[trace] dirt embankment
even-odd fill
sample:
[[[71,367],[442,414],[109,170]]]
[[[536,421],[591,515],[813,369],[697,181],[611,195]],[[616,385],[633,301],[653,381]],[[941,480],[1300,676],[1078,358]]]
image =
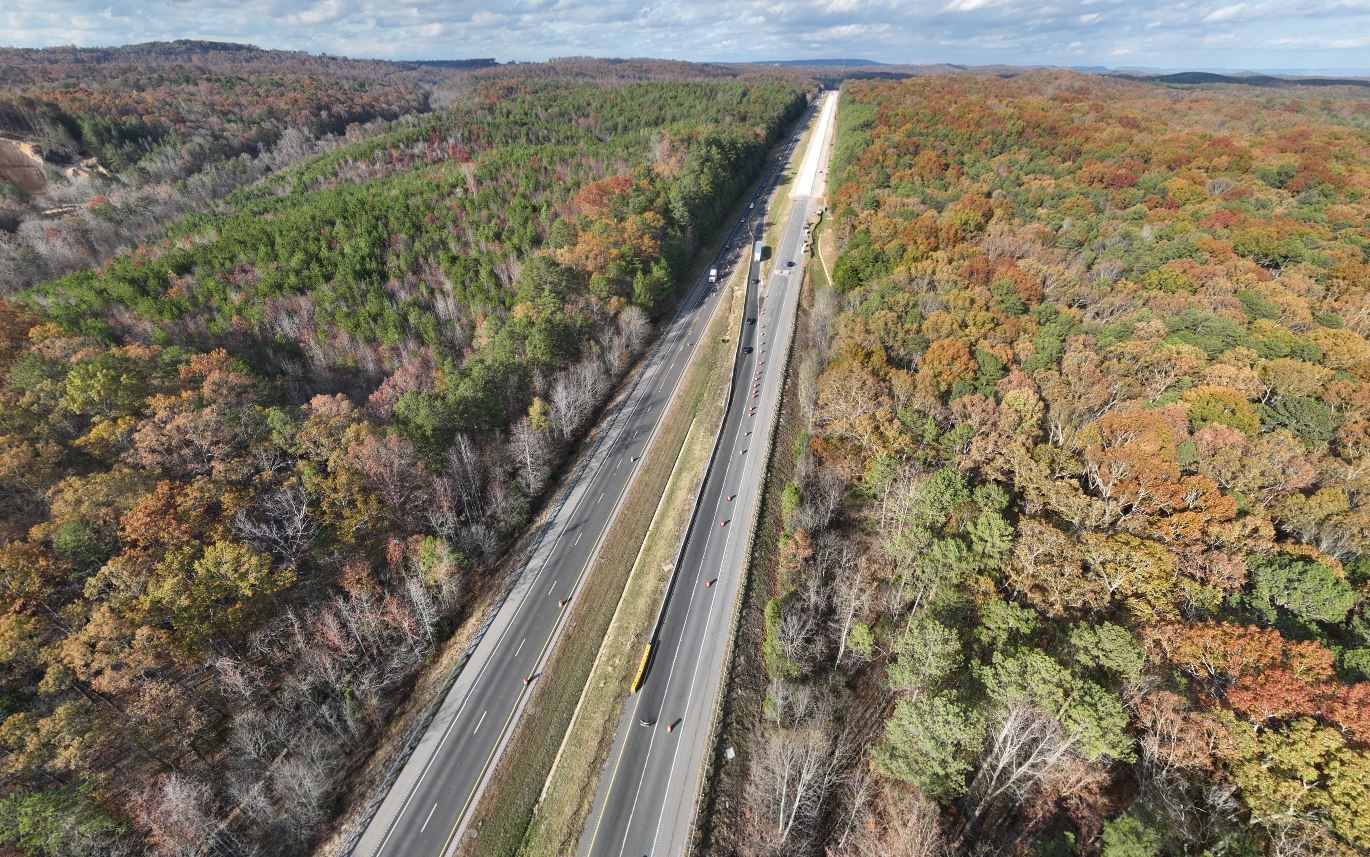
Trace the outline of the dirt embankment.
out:
[[[6,139],[0,139],[0,181],[8,182],[27,194],[32,195],[42,193],[47,187],[44,161],[38,153],[34,144]]]

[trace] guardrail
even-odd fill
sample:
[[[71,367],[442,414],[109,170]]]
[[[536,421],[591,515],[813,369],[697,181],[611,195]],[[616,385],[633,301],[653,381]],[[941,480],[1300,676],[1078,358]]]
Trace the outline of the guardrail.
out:
[[[746,301],[744,296],[744,309],[736,334],[733,367],[730,377],[725,406],[720,418],[708,465],[696,491],[690,518],[683,532],[667,586],[633,686],[633,693],[639,690],[649,670],[650,657],[658,640],[660,630],[678,581],[680,568],[689,538],[698,516],[703,494],[713,472],[727,419],[732,409],[737,376],[737,364],[746,323]],[[772,167],[763,183],[764,193],[768,199],[778,185],[777,180],[782,161],[778,160]],[[762,262],[749,262],[745,287],[748,291],[753,287],[750,264],[756,264],[759,272]],[[799,138],[795,135],[787,146],[791,151]],[[759,234],[764,237],[764,216]],[[811,106],[808,112],[809,116],[817,115]],[[800,128],[807,122],[807,118],[799,122]],[[758,233],[753,233],[753,241],[758,240]]]
[[[701,769],[698,788],[694,796],[695,808],[687,840],[693,846],[698,833],[705,789],[710,787],[720,723],[726,698],[727,685],[731,676],[734,653],[746,599],[744,590],[737,597],[730,620],[729,629],[722,660],[723,673],[720,679],[720,692],[715,697],[710,716],[707,742],[700,764]],[[783,408],[786,387],[790,379],[794,337],[792,333],[780,367],[779,386],[776,407],[776,416],[767,432],[761,460],[766,463],[758,488],[758,501],[755,505],[750,523],[748,539],[744,554],[750,567],[764,504],[767,484],[766,474],[769,470],[775,442],[780,429],[780,414]],[[794,318],[798,318],[800,294],[803,278],[796,287]]]
[[[465,652],[444,678],[442,683],[425,708],[383,777],[368,799],[365,809],[353,824],[350,832],[334,852],[335,857],[352,857],[361,838],[373,820],[404,767],[411,757],[480,643],[518,581],[520,575],[511,575],[500,597],[488,608],[479,628]],[[650,658],[666,608],[664,599],[634,682],[633,693],[639,689],[647,674]],[[518,567],[526,567],[533,554],[541,544],[544,533],[540,533],[531,542],[519,560]],[[694,289],[682,299],[667,328],[671,326],[684,310]],[[740,224],[733,224],[723,245],[726,249],[738,231]],[[778,161],[762,180],[773,184]],[[730,407],[736,374],[735,370],[730,381],[728,402]],[[592,452],[576,467],[579,472],[594,457]],[[721,439],[723,423],[721,420],[715,441],[714,454]],[[677,555],[676,568],[686,543],[683,539]],[[667,599],[674,585],[676,573],[673,569],[671,585],[667,591]],[[740,328],[736,347],[740,349],[741,333]],[[553,519],[553,514],[542,524],[540,529]],[[695,501],[696,511],[699,504],[699,492]],[[698,491],[702,493],[705,482],[703,480]],[[712,469],[712,453],[711,463],[705,477]],[[748,289],[751,276],[748,268]],[[728,412],[726,407],[723,415],[725,420]],[[715,265],[722,254],[714,259]],[[699,287],[704,277],[694,287]],[[573,479],[564,484],[573,484]]]
[[[687,838],[691,850],[697,847],[706,789],[712,789],[720,727],[734,660],[734,652],[746,602],[745,589],[735,601],[722,661],[723,671],[720,681],[721,692],[716,694],[710,715],[710,724],[705,750],[700,762],[700,775],[694,799],[695,808]],[[775,449],[775,442],[778,435],[793,361],[794,333],[792,329],[780,368],[775,417],[766,435],[762,460],[767,463],[758,486],[758,501],[753,511],[745,553],[747,564],[751,565],[767,488],[767,475]],[[797,324],[801,310],[802,290],[808,269],[803,268],[798,283],[792,285],[794,296],[793,322]],[[823,215],[819,213],[819,223]]]

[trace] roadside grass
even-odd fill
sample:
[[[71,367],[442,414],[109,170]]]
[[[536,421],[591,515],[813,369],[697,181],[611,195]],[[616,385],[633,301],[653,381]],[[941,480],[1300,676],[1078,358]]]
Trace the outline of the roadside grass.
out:
[[[816,127],[818,112],[813,117],[792,151],[791,159],[784,165],[780,180],[770,196],[762,239],[769,252],[762,262],[760,277],[764,283],[769,276],[773,265],[774,236],[780,234],[775,228],[789,215],[789,193],[795,180],[809,142]]]
[[[512,572],[511,565],[522,560],[532,534],[541,526],[547,507],[547,502],[513,541],[495,567],[483,573],[473,587],[473,600],[448,639],[438,646],[428,662],[413,679],[408,693],[387,719],[387,723],[369,739],[374,749],[358,754],[366,758],[357,758],[333,802],[337,815],[330,831],[311,852],[317,855],[332,854],[352,828],[374,790],[429,703],[441,690],[453,667],[466,657],[468,644],[483,623],[501,588],[499,584]],[[695,258],[681,283],[692,284],[701,278],[716,255],[733,225],[747,213],[746,203],[758,184],[753,183]],[[598,429],[598,424],[559,468],[557,485],[549,490],[547,498],[554,498],[562,489],[561,480],[574,471],[588,443]],[[689,292],[685,287],[666,311],[669,316]],[[490,790],[478,805],[473,822],[487,814],[480,809],[488,802]],[[601,416],[620,392],[615,392],[601,407]],[[574,613],[567,631],[580,619]],[[750,259],[749,250],[743,249],[743,258]],[[531,714],[537,710],[532,704],[526,713]],[[632,379],[631,372],[621,384]],[[644,457],[643,467],[650,463]]]
[[[783,526],[781,516],[782,496],[794,470],[796,441],[801,438],[797,397],[798,371],[787,372],[747,569],[730,658],[725,660],[720,711],[702,783],[691,853],[734,853],[747,842],[749,830],[740,798],[744,793],[754,735],[761,721],[770,677],[761,654],[765,637],[765,605],[774,593]],[[813,286],[808,276],[817,269],[808,266],[801,287],[800,300],[790,352],[792,361],[804,354],[808,347],[806,317],[812,305]],[[727,748],[737,753],[732,761],[723,758]]]
[[[679,453],[630,576],[617,612],[601,648],[573,720],[544,787],[518,853],[524,857],[552,857],[573,853],[593,804],[638,663],[656,617],[656,611],[679,548],[722,416],[733,351],[732,344],[719,341],[738,327],[745,302],[747,267],[737,269],[731,280],[731,312],[717,314],[711,323],[709,353],[701,356],[685,383],[708,388],[694,404],[692,425]],[[787,201],[797,162],[793,159],[785,165],[786,181],[772,194],[772,200]],[[767,219],[765,236],[774,234],[775,227],[789,219],[788,207],[783,205],[780,217]],[[804,153],[813,128],[808,129],[794,152]],[[684,419],[688,414],[668,414],[666,419]],[[681,399],[690,399],[683,385]]]
[[[816,288],[825,288],[831,285],[831,267],[830,258],[835,255],[835,239],[832,230],[828,227],[832,219],[829,214],[825,213],[820,218],[812,239],[812,256],[818,263],[807,268],[813,279]]]
[[[729,305],[717,307],[706,333],[707,344],[697,352],[626,497],[572,610],[571,615],[473,815],[459,854],[566,853],[574,844],[611,745],[621,709],[667,580],[661,566],[672,561],[717,429],[735,349],[733,334],[740,323],[747,267],[742,266],[730,281]],[[568,778],[577,778],[587,786],[552,783],[554,764]],[[675,508],[675,516],[661,515],[667,526],[652,527],[659,508]],[[548,800],[545,812],[538,807],[545,795]],[[714,252],[700,254],[706,265]],[[557,764],[558,756],[578,761]],[[617,649],[605,644],[612,634]],[[591,720],[591,710],[603,719]]]
[[[709,351],[691,371],[699,374],[687,382],[698,387],[690,428],[675,462],[630,576],[617,612],[602,646],[576,713],[524,840],[520,854],[539,857],[573,853],[585,821],[592,808],[599,780],[611,751],[621,711],[630,692],[639,659],[651,632],[669,574],[673,567],[722,416],[734,343],[718,341],[728,331],[735,330],[740,322],[742,289],[735,289],[731,308],[715,318]],[[681,422],[691,414],[681,413]]]
[[[815,229],[811,254],[820,264],[804,267],[775,433],[770,449],[760,507],[758,511],[732,643],[725,662],[719,708],[698,801],[690,854],[737,853],[754,836],[743,801],[755,738],[762,723],[770,677],[762,653],[766,637],[765,606],[778,589],[777,571],[783,539],[783,494],[794,473],[799,445],[807,442],[800,411],[798,363],[811,347],[809,320],[816,289],[831,282],[823,254],[833,255],[834,239],[830,214],[823,214]],[[779,235],[789,215],[789,207],[774,226]],[[799,151],[804,152],[809,142],[807,134]],[[729,749],[735,754],[731,760],[725,758]],[[823,156],[830,160],[831,149]]]

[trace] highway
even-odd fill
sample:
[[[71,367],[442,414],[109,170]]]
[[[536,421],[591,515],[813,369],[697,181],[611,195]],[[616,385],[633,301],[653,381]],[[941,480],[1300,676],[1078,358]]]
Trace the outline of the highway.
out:
[[[783,364],[794,325],[804,261],[805,230],[821,200],[837,95],[824,94],[818,120],[789,196],[788,220],[774,247],[769,277],[747,295],[747,317],[757,323],[743,325],[742,351],[734,371],[734,388],[723,422],[720,442],[704,480],[699,509],[690,527],[642,689],[629,699],[578,850],[583,857],[661,857],[686,854],[732,623],[747,562],[751,529],[764,485],[766,444],[776,419],[783,383]],[[748,283],[758,280],[761,266],[754,262]]]
[[[693,285],[625,390],[609,405],[587,450],[551,503],[502,600],[487,619],[468,661],[367,825],[342,853],[361,857],[440,857],[453,851],[469,815],[547,659],[608,528],[709,321],[723,289],[710,286],[705,273]],[[727,280],[729,260],[750,257],[750,243],[764,214],[764,204],[793,146],[792,140],[783,145],[752,198],[756,208],[734,224],[716,260],[720,284]]]

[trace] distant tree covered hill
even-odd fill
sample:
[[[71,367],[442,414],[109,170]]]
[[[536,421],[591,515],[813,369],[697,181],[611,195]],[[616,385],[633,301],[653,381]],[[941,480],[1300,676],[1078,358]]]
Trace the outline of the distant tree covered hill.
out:
[[[849,85],[841,100],[832,203],[840,254],[814,299],[797,388],[803,429],[781,511],[785,528],[761,645],[770,677],[756,745],[738,751],[750,766],[741,810],[716,820],[722,849],[745,854],[1342,855],[1370,852],[1370,238],[1370,106],[1358,90],[1178,89],[1045,71],[1002,80],[953,76]]]
[[[447,83],[463,71],[256,49],[245,45],[186,41],[103,48],[0,49],[0,164],[0,296],[37,282],[96,264],[118,248],[142,242],[168,222],[260,177],[331,145],[343,132],[359,133],[360,124],[428,110],[430,89]]]
[[[0,843],[31,855],[304,854],[333,810],[337,784],[358,765],[424,659],[503,582],[491,572],[606,397],[650,339],[654,315],[669,308],[693,252],[760,170],[767,150],[806,105],[806,88],[796,83],[637,83],[607,85],[522,79],[481,82],[453,109],[402,119],[244,188],[151,242],[0,304]]]
[[[794,66],[831,67],[851,66],[856,67],[864,67],[885,65],[885,63],[864,59],[842,59],[800,59],[780,60],[758,61],[752,64],[761,65]]]
[[[1118,75],[1124,77],[1160,83],[1188,85],[1217,84],[1231,84],[1270,88],[1345,86],[1370,87],[1370,80],[1354,78],[1307,77],[1283,77],[1254,74],[1223,74],[1207,72],[1180,72],[1169,74],[1148,76]]]
[[[28,49],[0,48],[0,132],[34,138],[44,155],[55,161],[94,157],[108,170],[120,172],[167,144],[185,143],[204,135],[236,152],[271,142],[286,128],[337,132],[350,122],[411,112],[423,106],[423,82],[410,65],[257,49],[251,46],[210,42],[180,41],[109,48],[68,48]]]

